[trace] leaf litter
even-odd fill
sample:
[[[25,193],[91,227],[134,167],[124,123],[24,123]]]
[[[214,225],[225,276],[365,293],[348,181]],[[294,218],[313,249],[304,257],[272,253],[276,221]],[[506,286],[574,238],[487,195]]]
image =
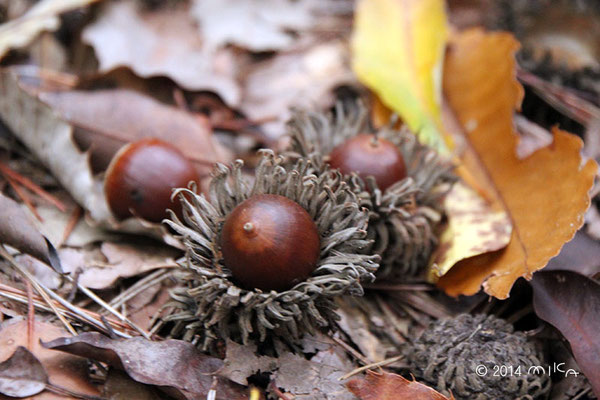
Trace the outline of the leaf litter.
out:
[[[507,34],[472,31],[459,32],[445,22],[448,13],[442,1],[360,1],[357,8],[347,1],[232,1],[132,0],[86,7],[91,1],[41,1],[22,17],[1,26],[0,117],[10,132],[0,129],[0,160],[11,169],[0,177],[1,209],[0,242],[10,247],[0,249],[0,388],[14,388],[14,375],[41,399],[80,395],[131,398],[326,399],[446,398],[413,378],[401,354],[430,322],[465,311],[506,314],[517,329],[537,333],[545,326],[533,314],[558,328],[546,340],[551,345],[566,337],[584,378],[573,382],[555,375],[554,399],[572,392],[591,398],[598,385],[594,356],[599,346],[594,340],[598,266],[593,260],[596,240],[578,233],[548,265],[547,272],[532,274],[556,255],[582,224],[593,180],[593,165],[580,156],[581,142],[564,131],[533,125],[539,122],[526,112],[513,116],[522,94],[515,81],[514,40]],[[384,104],[454,161],[461,181],[446,199],[447,229],[439,233],[440,244],[429,270],[438,287],[421,280],[402,282],[380,280],[365,286],[366,296],[354,300],[336,299],[341,318],[337,332],[304,337],[300,343],[266,343],[245,346],[229,341],[204,354],[191,343],[178,340],[178,326],[155,324],[169,312],[170,289],[177,287],[182,254],[167,228],[135,219],[118,224],[109,213],[102,192],[103,171],[120,146],[143,137],[158,136],[177,146],[208,177],[213,161],[228,162],[239,156],[247,161],[243,174],[252,170],[257,139],[279,149],[291,107],[326,110],[337,101],[348,105],[358,97],[368,104]],[[579,119],[596,101],[556,86],[538,85],[560,112]],[[63,212],[33,193],[27,201],[7,178],[14,168],[67,205]],[[532,278],[533,302],[486,301],[486,293],[500,299],[518,294],[518,277]],[[53,271],[48,239],[53,243],[64,274]],[[591,132],[585,138],[587,152],[594,150]],[[22,356],[32,368],[13,367]],[[43,68],[16,66],[20,59]],[[48,385],[39,370],[40,364],[48,372]],[[30,17],[48,5],[47,15]],[[44,56],[44,52],[62,54],[55,60]],[[453,295],[467,294],[457,301],[438,289]],[[39,338],[56,350],[41,348]],[[519,78],[537,82],[519,70]],[[138,238],[140,234],[152,236],[159,241]],[[522,136],[518,142],[514,124]]]

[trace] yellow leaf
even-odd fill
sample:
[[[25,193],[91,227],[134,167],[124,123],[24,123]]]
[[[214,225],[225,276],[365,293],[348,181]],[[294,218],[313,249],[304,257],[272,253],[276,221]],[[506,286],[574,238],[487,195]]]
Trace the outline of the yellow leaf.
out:
[[[448,32],[444,0],[359,0],[355,15],[355,28],[352,41],[353,53],[353,68],[360,81],[373,90],[386,105],[399,114],[411,129],[419,134],[420,139],[439,150],[446,150],[443,138],[440,133],[440,116],[442,63]]]
[[[461,181],[456,183],[445,199],[445,208],[448,219],[448,225],[440,236],[440,242],[428,275],[428,280],[434,282],[446,273],[459,261],[470,257],[504,248],[510,241],[512,229],[510,218],[504,210],[494,210],[491,205],[472,189]]]

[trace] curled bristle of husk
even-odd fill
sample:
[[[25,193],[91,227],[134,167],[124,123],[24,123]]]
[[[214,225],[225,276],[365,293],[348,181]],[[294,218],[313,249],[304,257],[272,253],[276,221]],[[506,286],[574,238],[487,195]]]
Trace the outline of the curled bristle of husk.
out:
[[[300,159],[290,168],[284,168],[283,158],[275,156],[273,152],[265,150],[255,172],[255,178],[252,183],[242,176],[243,163],[238,160],[230,167],[219,165],[214,170],[208,198],[188,189],[178,189],[175,194],[183,204],[183,217],[180,221],[175,214],[165,222],[178,234],[187,251],[187,260],[181,266],[180,278],[184,285],[172,292],[174,310],[162,322],[175,322],[171,335],[192,341],[206,349],[214,340],[230,338],[245,343],[255,338],[263,342],[270,333],[291,340],[297,339],[305,332],[313,333],[316,327],[327,328],[336,317],[332,298],[341,294],[363,295],[361,281],[374,279],[374,273],[378,266],[379,256],[364,253],[371,245],[367,235],[368,213],[360,207],[356,197],[338,173],[326,170],[315,175],[309,160]],[[316,224],[321,240],[321,251],[317,267],[309,278],[282,292],[243,289],[237,286],[223,261],[220,249],[219,236],[226,218],[235,207],[250,197],[259,194],[277,194],[293,200],[305,209]]]
[[[550,377],[543,372],[544,360],[540,345],[520,332],[515,332],[511,324],[492,315],[476,315],[462,314],[456,317],[432,322],[424,332],[403,350],[411,373],[446,395],[452,394],[458,398],[466,400],[505,399],[526,400],[545,399],[551,385]],[[502,366],[506,371],[498,372]]]
[[[365,107],[358,103],[348,108],[338,104],[333,115],[307,111],[297,111],[288,124],[291,141],[286,155],[291,159],[307,157],[315,170],[326,167],[328,155],[335,147],[358,134],[371,132],[380,137],[391,141],[400,151],[406,164],[407,177],[382,191],[372,178],[363,179],[355,174],[343,177],[357,197],[361,205],[370,211],[368,237],[374,241],[370,251],[383,257],[377,275],[379,279],[404,280],[421,276],[437,244],[436,229],[443,218],[443,199],[457,177],[452,173],[453,165],[434,150],[420,143],[414,134],[405,127],[395,129],[396,120],[375,132],[368,127],[368,114]]]

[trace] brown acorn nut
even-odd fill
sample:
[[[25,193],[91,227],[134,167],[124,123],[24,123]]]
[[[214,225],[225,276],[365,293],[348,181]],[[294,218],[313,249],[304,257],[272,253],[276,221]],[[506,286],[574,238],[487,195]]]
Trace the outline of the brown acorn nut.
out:
[[[359,134],[347,140],[333,149],[329,155],[329,159],[328,163],[334,168],[339,169],[342,174],[348,175],[353,172],[364,179],[369,176],[373,176],[380,190],[384,190],[407,176],[406,167],[403,157],[399,150],[391,141],[368,134]]]
[[[159,222],[168,217],[166,209],[170,208],[178,214],[182,213],[180,203],[171,201],[172,189],[187,186],[190,181],[198,181],[199,177],[195,166],[176,148],[170,144],[155,138],[146,138],[126,145],[114,156],[107,170],[104,185],[105,195],[111,210],[118,219],[123,219],[135,215],[152,222]]]
[[[224,263],[231,271],[234,278],[244,287],[249,289],[256,288],[266,291],[274,290],[279,291],[285,290],[308,278],[316,266],[320,252],[320,239],[317,227],[310,215],[297,203],[283,196],[271,194],[262,194],[253,196],[238,205],[226,219],[221,235],[221,247]]]

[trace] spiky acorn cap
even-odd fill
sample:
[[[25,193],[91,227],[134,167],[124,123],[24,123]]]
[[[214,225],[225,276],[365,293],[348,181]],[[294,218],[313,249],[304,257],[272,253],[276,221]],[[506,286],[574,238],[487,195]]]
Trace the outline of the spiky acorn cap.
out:
[[[462,314],[456,317],[432,322],[424,332],[403,350],[411,372],[419,379],[423,380],[445,395],[449,395],[450,391],[458,398],[468,400],[505,399],[518,400],[533,400],[545,398],[550,389],[550,377],[535,367],[545,367],[544,358],[539,346],[521,332],[515,332],[513,326],[504,320],[491,315],[478,315]],[[506,371],[499,369],[505,365]]]
[[[214,170],[208,198],[191,190],[179,189],[176,193],[183,206],[183,219],[179,220],[175,214],[166,222],[179,236],[187,251],[187,261],[180,266],[182,286],[172,292],[173,302],[169,303],[176,308],[162,322],[175,321],[172,336],[185,338],[206,349],[214,340],[229,338],[247,343],[251,339],[265,340],[270,333],[291,340],[297,339],[305,332],[314,332],[315,328],[329,328],[333,320],[337,319],[333,298],[342,294],[363,295],[361,281],[374,279],[374,273],[378,266],[379,256],[364,254],[370,245],[367,234],[368,213],[359,206],[355,195],[343,181],[339,173],[325,169],[315,175],[308,160],[300,159],[290,168],[283,168],[283,158],[275,156],[273,152],[264,149],[252,183],[242,176],[242,161],[238,160],[230,168],[220,164]],[[316,225],[320,238],[320,253],[316,267],[308,279],[296,284],[288,290],[264,292],[258,289],[247,289],[236,286],[231,273],[223,261],[220,238],[225,220],[239,204],[253,195],[274,194],[284,196],[300,205],[311,217]]]
[[[389,125],[376,131],[376,136],[392,142],[400,151],[406,164],[407,177],[384,190],[379,189],[375,180],[369,177],[364,179],[355,174],[343,177],[359,199],[360,205],[369,209],[369,222],[368,237],[373,240],[372,253],[382,255],[381,265],[377,273],[378,278],[405,279],[422,275],[437,244],[436,229],[443,217],[443,199],[456,179],[452,172],[453,166],[433,149],[420,143],[406,127],[395,129],[396,119],[392,119]],[[338,104],[334,115],[308,111],[296,111],[288,125],[291,141],[286,155],[291,159],[302,157],[308,158],[316,170],[326,167],[329,153],[340,144],[357,135],[374,131],[368,127],[368,112],[361,102],[348,108]]]

